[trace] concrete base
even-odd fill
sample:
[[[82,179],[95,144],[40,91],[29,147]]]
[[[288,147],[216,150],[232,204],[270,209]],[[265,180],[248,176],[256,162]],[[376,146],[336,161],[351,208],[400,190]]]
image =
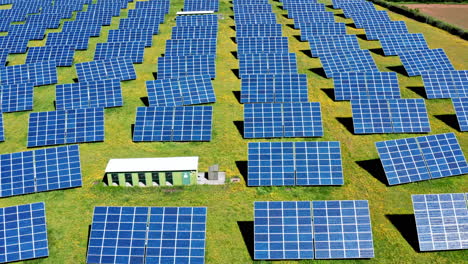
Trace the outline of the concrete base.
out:
[[[217,185],[221,185],[225,184],[226,174],[225,172],[219,172],[218,175],[218,180],[208,180],[207,177],[207,173],[205,172],[199,172],[198,175],[197,182],[198,184]]]

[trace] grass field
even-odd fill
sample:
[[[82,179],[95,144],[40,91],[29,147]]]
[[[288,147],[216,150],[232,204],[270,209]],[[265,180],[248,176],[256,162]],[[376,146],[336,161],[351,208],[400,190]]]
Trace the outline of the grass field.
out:
[[[144,106],[141,98],[146,96],[145,81],[154,79],[157,59],[164,51],[166,40],[170,38],[171,29],[174,25],[175,12],[181,9],[183,0],[172,0],[170,13],[160,29],[161,34],[154,37],[154,46],[146,49],[144,64],[135,65],[138,80],[122,82],[124,107],[105,110],[106,142],[80,145],[83,177],[83,188],[34,194],[0,199],[1,207],[42,201],[46,202],[50,257],[43,259],[28,261],[28,263],[85,263],[89,227],[94,206],[208,206],[206,263],[253,263],[250,253],[253,246],[253,201],[278,200],[367,199],[370,205],[375,248],[375,258],[370,260],[348,260],[347,263],[461,263],[466,262],[466,251],[455,251],[418,253],[410,194],[427,193],[467,192],[468,177],[461,176],[391,187],[387,187],[375,147],[374,142],[378,141],[416,136],[412,134],[362,135],[356,136],[351,133],[351,111],[349,102],[334,102],[331,98],[333,81],[320,76],[321,61],[307,56],[308,42],[298,42],[299,31],[288,26],[292,21],[284,17],[279,2],[271,2],[286,35],[290,41],[290,51],[297,53],[299,72],[308,74],[309,100],[321,102],[325,134],[323,138],[294,140],[340,141],[342,147],[345,183],[343,187],[284,187],[258,188],[246,187],[245,180],[238,184],[228,184],[224,186],[193,186],[182,188],[133,188],[105,187],[101,184],[106,164],[110,158],[147,157],[200,155],[200,170],[207,170],[210,165],[218,163],[229,177],[244,175],[248,139],[244,140],[235,124],[243,119],[243,108],[234,95],[240,90],[240,81],[231,70],[238,69],[238,62],[232,53],[236,51],[236,45],[232,39],[235,35],[231,4],[228,0],[221,0],[217,60],[217,78],[213,81],[217,98],[214,108],[213,138],[211,142],[201,143],[132,143],[131,126],[134,122],[137,106]],[[453,36],[442,30],[390,13],[392,19],[406,21],[411,33],[423,33],[431,48],[443,48],[457,69],[468,69],[468,42]],[[433,134],[455,132],[464,151],[468,154],[468,136],[459,132],[450,100],[426,100]],[[6,142],[0,144],[0,154],[26,150],[26,143],[29,112],[4,114]],[[374,50],[373,56],[381,71],[395,70],[401,72],[401,61],[396,57],[384,57],[378,54],[380,46],[378,41],[366,41],[360,38],[361,47]],[[52,85],[35,88],[34,111],[54,111],[55,89]],[[403,98],[421,98],[423,91],[421,77],[410,78],[398,73]],[[117,29],[119,18],[114,18],[111,27],[103,27],[101,37],[92,39],[89,50],[76,52],[75,63],[92,61],[96,43],[106,42],[108,29]],[[75,67],[58,69],[60,83],[71,83],[76,76]],[[9,56],[9,65],[24,64],[26,55]],[[348,27],[348,33],[362,35],[364,31]],[[42,46],[46,41],[31,41],[29,46]],[[299,263],[330,263],[334,261],[299,261]],[[338,15],[335,21],[351,23],[351,19],[345,19]],[[121,17],[126,17],[128,11],[122,10]],[[128,8],[135,8],[133,2]],[[279,138],[271,141],[284,141]],[[334,10],[338,14],[343,12]]]

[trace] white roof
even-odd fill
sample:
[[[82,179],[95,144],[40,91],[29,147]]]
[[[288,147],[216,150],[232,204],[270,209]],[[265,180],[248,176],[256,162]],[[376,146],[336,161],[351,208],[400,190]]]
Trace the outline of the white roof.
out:
[[[153,158],[141,158],[119,159],[113,159],[109,160],[106,168],[106,172],[140,172],[163,171],[191,171],[198,170],[198,159],[197,155],[192,157],[175,157]]]

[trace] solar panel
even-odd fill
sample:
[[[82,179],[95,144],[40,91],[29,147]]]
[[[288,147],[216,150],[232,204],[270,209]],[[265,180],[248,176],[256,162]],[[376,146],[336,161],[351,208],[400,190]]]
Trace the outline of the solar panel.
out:
[[[56,86],[56,110],[63,110],[98,107],[97,108],[115,107],[123,105],[122,93],[119,79],[107,79],[105,80],[100,80],[88,82],[82,82],[67,84],[61,84]]]
[[[158,57],[158,79],[175,78],[198,75],[208,75],[214,79],[216,75],[215,63],[215,59],[216,55],[212,54],[206,55],[180,56],[174,56]]]
[[[172,32],[171,39],[216,39],[217,37],[218,27],[213,25],[209,25],[207,26],[177,26],[172,28]]]
[[[239,54],[239,66],[240,77],[243,78],[243,76],[253,74],[280,74],[297,73],[297,68],[296,53],[277,54],[273,54],[259,53],[257,54]]]
[[[359,1],[354,1],[346,3],[340,4],[340,8],[343,9],[343,12],[346,18],[354,18],[355,13],[365,12],[369,13],[374,12],[378,12],[375,8],[373,4],[371,2]]]
[[[293,4],[288,4],[284,3],[282,8],[288,11],[288,17],[290,18],[294,18],[293,15],[301,11],[308,13],[313,12],[320,12],[325,11],[325,5],[316,3],[311,3]]]
[[[104,141],[104,108],[87,108],[85,109],[62,110],[47,112],[35,112],[31,113],[29,119],[28,142],[28,147],[36,147],[40,146],[64,144],[90,142]]]
[[[290,14],[294,16],[294,28],[299,29],[297,28],[301,28],[296,24],[307,23],[331,23],[335,22],[334,18],[334,14],[330,12],[307,12],[309,13],[301,12],[296,12],[298,13]]]
[[[0,86],[0,112],[15,112],[31,110],[33,109],[33,97],[34,83],[19,83],[17,84],[4,85]]]
[[[218,25],[218,16],[215,14],[209,14],[207,15],[199,15],[181,16],[177,16],[176,19],[176,26],[180,27],[185,26],[199,26],[214,25]]]
[[[26,16],[26,23],[29,24],[43,24],[49,29],[55,29],[59,28],[60,24],[60,21],[62,17],[62,14],[58,13],[50,13],[44,14],[39,14]]]
[[[310,45],[311,53],[313,57],[320,57],[321,54],[331,52],[336,52],[339,50],[359,50],[360,48],[356,35],[335,35],[331,36],[330,35],[326,36],[314,36],[308,39]]]
[[[445,53],[443,49],[428,49],[426,50],[410,50],[397,54],[399,55],[404,67],[407,72],[409,76],[414,76],[421,75],[421,73],[426,71],[443,70],[456,70]]]
[[[365,28],[369,25],[374,24],[378,24],[387,23],[392,21],[389,16],[387,12],[388,11],[359,11],[359,10],[351,12],[351,10],[347,10],[349,11],[345,11],[345,15],[348,14],[346,15],[352,16],[352,18],[357,29],[358,28]]]
[[[376,142],[376,145],[389,185],[401,184],[418,181],[457,175],[468,173],[468,165],[456,137],[453,133],[441,134],[411,138],[392,140],[388,141]]]
[[[101,5],[97,4],[94,4],[88,5],[86,12],[103,12],[112,14],[112,16],[117,17],[119,17],[121,9],[126,9],[127,7],[128,2],[127,1],[123,1],[117,2],[118,1],[113,1],[110,3],[105,3],[101,2]]]
[[[206,231],[207,208],[203,207],[95,207],[88,246],[87,263],[204,263]]]
[[[168,10],[170,2],[168,1],[147,1],[143,2],[136,2],[136,6],[135,4],[136,9],[135,10],[155,9]]]
[[[201,75],[199,76],[192,76],[175,79],[160,79],[152,81],[147,81],[146,84],[150,106],[176,106],[200,104],[211,103],[216,101],[214,90],[209,76],[205,75]]]
[[[260,37],[258,38],[237,38],[236,41],[238,46],[238,50],[239,54],[258,53],[289,53],[288,42],[288,37]]]
[[[71,19],[73,16],[74,9],[73,6],[69,5],[49,5],[47,6],[43,6],[41,12],[41,14],[59,14],[62,20],[63,19]],[[80,11],[82,10],[78,10],[76,11]]]
[[[349,72],[345,73],[338,73],[334,74],[333,83],[334,81],[334,90],[335,100],[350,100],[371,98],[376,99],[384,99],[399,98],[401,97],[400,92],[397,75],[395,72]]]
[[[239,5],[235,5],[233,8],[234,13],[237,14],[247,13],[248,14],[270,13],[273,13],[272,7],[271,5],[267,3],[268,4],[255,4]]]
[[[8,30],[9,35],[15,35],[20,36],[29,40],[43,40],[45,36],[46,27],[45,25],[37,24],[32,25],[28,24],[19,24],[15,25],[11,25],[9,28],[9,32]]]
[[[276,24],[277,22],[275,13],[263,13],[252,15],[253,14],[239,13],[234,13],[234,18],[236,25],[251,24]]]
[[[76,68],[77,74],[79,80],[85,82],[108,79],[119,79],[120,81],[131,80],[136,79],[136,73],[132,63],[131,59],[126,57],[119,57],[105,60],[93,61],[81,63],[76,64]]]
[[[280,24],[252,24],[248,25],[236,25],[235,30],[236,28],[236,38],[245,37],[281,37],[282,35],[282,25]]]
[[[219,9],[219,0],[205,0],[199,1],[201,0],[185,0],[183,10],[186,11],[213,11],[217,12]]]
[[[0,217],[2,220],[0,223],[0,232],[2,235],[0,242],[2,246],[2,253],[0,256],[0,262],[5,263],[37,258],[46,257],[49,255],[45,210],[45,204],[41,201],[40,203],[36,203],[0,208]]]
[[[125,57],[131,60],[132,63],[142,63],[144,59],[144,55],[145,43],[142,41],[132,41],[128,42],[115,42],[101,43],[97,43],[96,49],[94,57],[94,60],[105,60],[114,58],[119,57]]]
[[[8,56],[9,54],[9,50],[7,49],[0,49],[0,67],[2,67],[6,65]]]
[[[148,18],[131,18],[121,19],[119,23],[119,29],[134,29],[148,31],[152,33],[153,35],[159,33],[159,23],[155,23],[155,21],[152,16]]]
[[[312,201],[313,215],[315,259],[345,259],[368,258],[374,258],[373,240],[368,200],[343,200],[341,201]]]
[[[424,83],[424,86],[426,93],[428,99],[447,98],[462,97],[468,97],[468,71],[444,70],[436,70],[434,71],[425,71],[421,72],[421,76]]]
[[[0,47],[3,49],[8,49],[8,50],[10,54],[19,54],[26,53],[28,47],[27,47],[29,39],[16,35],[8,35],[6,36],[0,36]]]
[[[276,103],[268,103],[264,104],[246,104],[244,107],[244,138],[262,138],[285,137],[319,137],[323,136],[323,130],[321,114],[320,103],[286,103],[282,104]]]
[[[91,21],[86,22],[70,21],[65,21],[62,28],[62,32],[78,32],[81,34],[85,34],[90,37],[99,37],[100,35],[101,27],[102,27],[99,23]],[[49,33],[48,36],[50,35]]]
[[[112,11],[102,10],[97,11],[83,12],[78,12],[76,16],[75,21],[86,22],[96,22],[103,26],[110,26],[111,24],[112,18],[113,16]]]
[[[11,23],[11,19],[8,17],[4,17],[0,18],[0,32],[7,32],[9,29]]]
[[[0,142],[6,141],[5,140],[4,128],[3,121],[3,114],[4,113],[0,112]]]
[[[413,50],[429,49],[423,34],[418,33],[416,34],[400,34],[382,35],[378,37],[381,43],[383,51],[386,56],[394,55],[398,55],[403,52]]]
[[[71,46],[75,48],[75,50],[87,50],[90,36],[88,31],[76,31],[72,32],[64,32],[52,33],[48,33],[47,37],[46,46]]]
[[[316,23],[314,24],[307,24],[301,25],[300,29],[301,31],[301,41],[306,41],[310,38],[314,38],[315,36],[336,35],[345,35],[346,33],[346,25],[343,23]]]
[[[233,5],[248,5],[253,3],[257,4],[267,4],[270,2],[267,0],[256,0],[253,2],[251,1],[253,0],[237,0],[233,2]]]
[[[128,10],[128,17],[131,18],[149,18],[147,17],[157,18],[159,21],[159,23],[163,23],[164,21],[165,14],[169,13],[168,12],[168,8],[145,8],[143,9],[139,8],[135,8],[137,9],[132,9]],[[156,1],[147,1],[150,2],[158,2]],[[141,3],[137,3],[137,5],[139,4]]]
[[[148,28],[149,29],[127,29],[109,30],[108,38],[108,42],[133,42],[137,41],[137,42],[141,41],[145,42],[145,47],[150,47],[152,46],[153,36],[152,29]]]
[[[72,66],[73,62],[74,52],[74,46],[65,46],[61,45],[59,46],[52,46],[34,47],[30,47],[27,54],[26,60],[26,64],[41,62],[45,62],[50,61],[55,62],[56,66]]]
[[[403,21],[391,21],[386,23],[378,24],[367,24],[365,27],[366,36],[368,40],[378,40],[382,35],[399,34],[404,34],[409,33],[408,29],[405,22]]]
[[[212,117],[213,110],[212,106],[184,106],[182,107],[139,107],[137,110],[133,141],[211,141]]]
[[[324,69],[327,78],[332,78],[335,74],[339,73],[350,72],[377,72],[379,71],[370,53],[370,51],[366,50],[341,50],[332,52],[320,54],[320,59]]]
[[[468,249],[468,244],[466,240],[468,233],[466,226],[468,225],[468,213],[466,199],[466,195],[462,193],[448,193],[444,194],[422,194],[412,195],[412,199],[418,237],[420,251],[434,251],[445,250]]]
[[[459,127],[460,127],[460,131],[468,131],[468,97],[463,97],[459,98],[452,98],[452,102],[455,110],[458,121]]]
[[[55,62],[47,61],[49,62],[44,62],[27,64],[17,65],[0,68],[0,81],[1,85],[15,84],[22,83],[32,83],[36,86],[46,85],[53,84],[57,83],[57,72]]]
[[[354,133],[359,134],[382,133],[421,133],[430,132],[430,127],[429,120],[425,104],[424,99],[360,99],[351,101],[352,111],[353,115]]]
[[[216,39],[171,39],[166,41],[166,45],[165,56],[186,56],[193,55],[216,54]]]

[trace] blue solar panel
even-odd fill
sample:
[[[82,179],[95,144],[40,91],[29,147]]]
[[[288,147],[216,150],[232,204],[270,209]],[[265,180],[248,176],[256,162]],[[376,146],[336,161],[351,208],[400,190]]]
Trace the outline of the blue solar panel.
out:
[[[365,29],[367,40],[376,40],[380,39],[381,36],[384,36],[394,34],[404,34],[409,33],[405,22],[403,21],[389,21],[389,22],[377,24],[371,23],[373,24],[366,24]]]
[[[325,5],[321,3],[315,3],[309,2],[311,3],[283,3],[283,9],[287,10],[288,12],[288,17],[290,18],[294,18],[293,16],[297,13],[301,11],[308,13],[313,12],[318,12],[325,11]]]
[[[108,38],[108,42],[133,42],[137,41],[137,42],[141,41],[145,42],[145,46],[147,47],[151,47],[152,45],[153,39],[153,35],[151,27],[146,29],[127,29],[109,30]]]
[[[296,53],[277,54],[273,54],[259,53],[257,54],[239,54],[240,76],[242,79],[245,75],[258,74],[290,74],[297,73],[297,68]]]
[[[273,13],[272,6],[268,3],[258,4],[254,3],[256,4],[251,4],[241,5],[243,4],[238,5],[234,5],[233,10],[235,14],[247,13],[252,15],[262,13]]]
[[[53,84],[57,83],[57,72],[55,62],[49,62],[45,62],[26,64],[5,67],[0,69],[0,84],[3,85],[23,83],[32,83],[36,86],[46,85]]]
[[[265,104],[246,104],[244,107],[244,138],[263,138],[286,137],[319,137],[323,136],[323,130],[321,114],[320,103],[290,103],[278,104],[267,103]]]
[[[51,61],[55,62],[56,66],[72,66],[73,62],[74,52],[74,46],[65,46],[61,45],[59,46],[54,46],[34,47],[30,47],[27,54],[26,60],[26,64]]]
[[[213,110],[212,106],[184,106],[182,107],[141,107],[137,108],[135,127],[133,141],[211,141],[212,119]]]
[[[411,182],[458,175],[468,173],[468,165],[456,137],[453,133],[442,134],[412,138],[393,140],[380,142],[376,142],[376,146],[387,178],[390,185],[401,184]]]
[[[8,30],[9,35],[20,36],[29,40],[43,40],[45,36],[46,26],[41,24],[20,24],[16,25],[11,25],[9,28],[9,32]]]
[[[434,71],[425,71],[421,72],[421,76],[424,83],[424,86],[426,93],[428,99],[447,98],[464,97],[468,97],[468,71],[444,70],[436,70]]]
[[[192,76],[175,79],[160,79],[152,81],[147,81],[146,84],[150,106],[178,106],[200,104],[211,103],[216,101],[214,90],[209,76],[205,75],[201,75],[199,76]]]
[[[334,74],[333,83],[334,81],[334,90],[335,100],[350,100],[371,98],[376,99],[384,99],[399,98],[401,97],[400,92],[397,75],[395,72],[349,72],[345,73],[340,73]]]
[[[98,23],[89,21],[89,22],[66,21],[65,21],[62,28],[62,32],[78,32],[81,34],[85,34],[91,37],[98,37],[100,34],[101,29],[101,25]],[[49,34],[48,37],[49,39]]]
[[[158,57],[158,69],[157,73],[158,75],[158,79],[175,78],[198,75],[208,75],[213,79],[216,77],[215,60],[216,55],[212,54],[206,55],[180,56],[176,56]]]
[[[236,25],[236,38],[245,37],[281,37],[282,35],[282,25],[280,24],[248,24],[244,25]]]
[[[377,24],[387,23],[392,21],[389,16],[387,12],[387,11],[380,10],[382,11],[362,11],[358,10],[354,11],[349,10],[345,11],[344,10],[345,15],[352,16],[352,18],[357,29],[358,28],[366,28],[368,25]]]
[[[136,73],[132,63],[131,59],[126,57],[120,57],[111,59],[87,62],[76,64],[76,68],[77,74],[79,80],[85,82],[108,79],[118,79],[122,81],[136,79]]]
[[[0,32],[8,32],[11,22],[11,19],[8,17],[1,17],[0,20]]]
[[[112,16],[116,17],[120,16],[120,12],[122,8],[123,9],[127,8],[128,1],[121,1],[119,2],[115,1],[109,2],[111,1],[107,1],[107,3],[103,2],[101,2],[102,0],[99,2],[102,4],[94,4],[88,5],[86,12],[101,12],[108,13],[112,14]]]
[[[276,24],[277,22],[275,13],[265,13],[255,14],[253,15],[249,13],[234,13],[234,18],[236,25],[251,24]]]
[[[360,1],[350,1],[352,2],[340,4],[340,8],[343,9],[343,12],[346,18],[354,18],[356,14],[359,14],[363,12],[368,13],[373,13],[378,12],[375,8],[372,2]]]
[[[180,27],[183,26],[200,26],[213,25],[217,25],[218,23],[218,15],[214,14],[210,14],[206,15],[199,15],[181,16],[177,16],[176,19],[176,26]]]
[[[46,46],[73,46],[77,50],[87,50],[90,36],[90,33],[87,31],[75,31],[71,32],[65,32],[53,33],[49,33],[47,37]]]
[[[165,56],[184,56],[195,55],[216,54],[216,39],[171,39],[166,41]]]
[[[2,235],[0,239],[0,248],[2,253],[0,255],[0,262],[4,263],[44,257],[49,256],[45,208],[45,203],[36,203],[0,208],[0,232]]]
[[[468,233],[467,229],[468,221],[468,212],[467,208],[466,195],[462,193],[448,193],[444,194],[424,194],[412,195],[412,199],[417,231],[420,251],[434,251],[445,250],[468,249],[468,244],[466,238]]]
[[[236,40],[238,47],[238,54],[259,53],[289,53],[288,42],[288,37],[265,37],[251,38],[247,38],[241,37],[243,38],[237,38]]]
[[[315,36],[338,35],[345,35],[346,33],[346,25],[343,23],[315,23],[313,24],[307,24],[301,25],[300,29],[301,31],[301,41],[306,41],[310,38],[314,38]]]
[[[399,55],[405,69],[409,76],[417,76],[426,71],[443,70],[456,70],[445,53],[443,49],[428,49],[426,50],[410,50],[397,54]]]
[[[0,142],[6,141],[5,140],[4,130],[3,119],[3,114],[4,113],[0,112]]]
[[[9,54],[9,50],[7,49],[0,49],[0,67],[2,67],[6,65],[8,56]]]
[[[0,47],[3,49],[8,49],[9,53],[12,54],[17,54],[26,53],[27,49],[28,41],[30,41],[26,38],[21,37],[17,35],[8,35],[6,36],[0,36]]]
[[[135,6],[136,8],[135,10],[157,9],[163,10],[167,10],[169,9],[170,1],[145,1],[143,2],[137,1]]]
[[[56,86],[56,110],[63,110],[98,107],[97,108],[115,107],[123,105],[122,93],[119,79],[107,79],[105,80],[100,80],[88,82],[82,82],[67,84],[61,84]]]
[[[378,37],[381,43],[383,51],[386,56],[393,55],[398,55],[403,52],[407,51],[416,50],[422,50],[429,49],[425,39],[423,35],[419,33],[415,34],[398,34],[382,35]]]
[[[334,14],[330,12],[307,12],[309,13],[302,12],[298,12],[294,14],[294,26],[296,29],[301,28],[296,24],[307,23],[331,23],[335,22],[334,19]]]
[[[76,143],[89,142],[104,141],[104,108],[87,108],[85,109],[62,110],[47,112],[37,112],[31,113],[29,119],[28,142],[28,147]]]
[[[207,26],[177,26],[172,28],[172,32],[171,39],[216,39],[217,37],[218,27],[214,25],[209,25]]]
[[[119,29],[125,29],[123,30],[130,29],[145,30],[150,32],[154,35],[159,33],[159,23],[156,23],[154,17],[146,17],[144,18],[133,18],[121,19],[119,23]]]
[[[463,97],[459,98],[452,98],[452,102],[455,110],[458,121],[459,127],[460,127],[460,131],[468,131],[468,97]]]
[[[62,20],[63,19],[70,19],[73,17],[74,7],[70,5],[50,5],[48,6],[44,6],[42,7],[41,14],[59,14]],[[78,10],[76,11],[82,11],[80,10],[82,9]]]
[[[377,72],[379,71],[370,53],[370,51],[366,50],[341,50],[339,51],[330,52],[328,53],[324,53],[320,55],[320,59],[327,77],[328,78],[334,77],[334,75],[338,73],[351,72]]]
[[[131,41],[129,42],[118,42],[98,43],[96,47],[95,55],[94,56],[94,60],[105,60],[114,58],[119,57],[125,57],[130,59],[132,63],[142,63],[144,58],[145,43],[142,41]]]
[[[103,26],[109,26],[111,25],[112,17],[113,16],[112,11],[102,10],[97,11],[83,12],[78,12],[76,16],[75,21],[84,22],[96,22]]]
[[[327,36],[313,36],[307,40],[309,41],[310,45],[311,53],[313,57],[320,57],[323,53],[336,52],[340,50],[359,50],[360,48],[356,35],[329,35]]]
[[[183,10],[186,11],[213,11],[217,12],[219,9],[219,0],[185,0]]]
[[[54,13],[49,13],[45,14],[41,13],[42,14],[31,15],[27,16],[26,21],[27,24],[43,24],[49,29],[55,29],[59,28],[62,15],[58,13],[52,14]]]
[[[32,110],[33,108],[33,97],[34,83],[20,83],[16,84],[4,85],[0,86],[0,112],[14,112]]]
[[[168,12],[168,8],[145,8],[143,9],[139,8],[135,8],[137,9],[132,9],[128,10],[128,18],[147,18],[151,17],[152,19],[156,19],[160,22],[158,23],[163,23],[164,21],[165,14],[169,13]],[[155,3],[159,1],[149,1],[146,3],[151,3],[151,2]],[[136,5],[140,4],[145,2],[137,2]],[[166,2],[164,3],[168,3],[170,2]],[[165,2],[160,2],[163,3]]]
[[[200,264],[204,263],[206,231],[207,208],[201,207],[95,207],[88,246],[87,263],[187,263]]]
[[[264,74],[262,75],[244,75],[241,81],[241,103],[261,103],[274,102],[278,103],[285,102],[308,102],[307,76],[303,74]]]

